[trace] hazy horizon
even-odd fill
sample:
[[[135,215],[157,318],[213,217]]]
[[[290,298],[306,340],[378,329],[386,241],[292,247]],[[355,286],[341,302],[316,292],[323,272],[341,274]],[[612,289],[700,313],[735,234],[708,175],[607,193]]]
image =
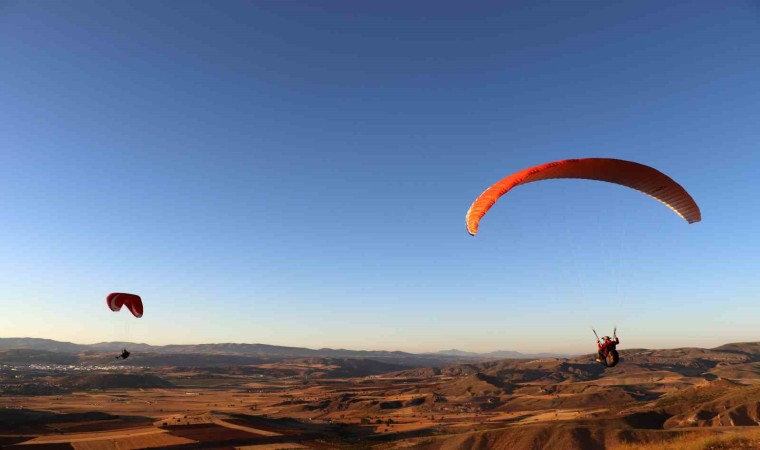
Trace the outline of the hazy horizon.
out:
[[[71,342],[123,341],[165,343],[245,342],[314,348],[431,351],[589,353],[595,349],[590,324],[603,336],[618,326],[622,348],[707,347],[760,340],[760,239],[757,234],[760,154],[757,148],[760,96],[760,7],[753,3],[551,2],[465,4],[453,1],[400,3],[226,2],[0,2],[0,252],[0,338],[25,335]],[[548,181],[514,189],[489,212],[474,238],[463,227],[468,206],[485,188],[509,174],[535,164],[576,157],[609,157],[636,161],[660,169],[689,191],[702,209],[703,221],[690,226],[661,204],[633,190],[605,183],[574,180]],[[104,299],[109,292],[133,292],[142,296],[146,314],[140,319],[108,310]]]
[[[379,346],[375,348],[329,347],[317,347],[306,345],[288,345],[264,342],[178,342],[160,343],[129,341],[104,341],[90,342],[60,341],[51,339],[58,342],[66,342],[79,345],[92,345],[110,343],[128,343],[140,345],[162,346],[171,345],[222,345],[226,344],[245,345],[262,345],[319,350],[325,349],[336,350],[363,351],[382,351],[393,352],[398,351],[416,354],[423,354],[428,353],[432,354],[450,351],[458,351],[469,353],[486,354],[500,352],[516,352],[527,355],[536,354],[553,354],[567,356],[575,356],[594,353],[594,349],[589,350],[585,349],[574,352],[537,351],[533,352],[523,351],[513,348],[502,348],[490,350],[479,351],[471,350],[464,348],[445,348],[415,351],[404,350]],[[628,349],[635,349],[660,350],[689,347],[694,348],[717,348],[725,345],[736,344],[753,343],[758,341],[748,341],[746,342],[725,342],[707,347],[691,346],[665,346],[643,347],[629,347]],[[38,338],[30,336],[2,336],[0,339],[49,339],[47,338]]]

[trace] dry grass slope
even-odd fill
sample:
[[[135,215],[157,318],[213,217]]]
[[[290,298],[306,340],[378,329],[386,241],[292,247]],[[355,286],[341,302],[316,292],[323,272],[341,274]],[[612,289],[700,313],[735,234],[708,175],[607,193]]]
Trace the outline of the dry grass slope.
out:
[[[747,450],[751,449],[755,450],[760,449],[760,429],[754,428],[749,429],[741,429],[724,432],[717,434],[706,435],[702,433],[689,433],[679,438],[666,442],[646,444],[621,444],[613,447],[609,450]]]

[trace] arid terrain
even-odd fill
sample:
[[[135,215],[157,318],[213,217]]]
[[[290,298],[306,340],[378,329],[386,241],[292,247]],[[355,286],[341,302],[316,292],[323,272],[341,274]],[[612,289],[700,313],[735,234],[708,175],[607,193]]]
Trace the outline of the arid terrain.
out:
[[[162,354],[136,351],[128,361],[117,364],[109,353],[8,349],[0,350],[0,447],[12,449],[121,449],[154,448],[184,449],[207,448],[272,449],[551,449],[760,448],[760,343],[742,343],[710,349],[622,350],[620,365],[609,370],[592,362],[592,357],[487,360],[428,367],[382,361],[368,357],[332,357],[266,356],[245,364],[211,360],[210,352],[195,355],[197,365],[158,364]],[[178,354],[165,353],[167,361],[180,361]],[[235,352],[222,352],[216,356],[233,357]]]

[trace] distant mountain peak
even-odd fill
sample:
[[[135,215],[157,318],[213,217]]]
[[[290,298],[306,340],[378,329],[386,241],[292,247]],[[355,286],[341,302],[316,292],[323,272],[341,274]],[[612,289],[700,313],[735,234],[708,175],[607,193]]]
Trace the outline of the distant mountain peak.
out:
[[[481,356],[481,353],[469,352],[456,349],[450,349],[448,350],[443,350],[435,353],[433,353],[438,355],[459,356],[471,356],[475,357],[477,356]]]

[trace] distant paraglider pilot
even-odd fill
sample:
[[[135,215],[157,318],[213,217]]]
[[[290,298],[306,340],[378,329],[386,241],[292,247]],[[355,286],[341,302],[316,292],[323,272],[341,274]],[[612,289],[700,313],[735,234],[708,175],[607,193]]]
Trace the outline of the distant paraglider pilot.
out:
[[[126,359],[130,356],[130,352],[127,351],[126,348],[123,348],[122,352],[118,357],[117,355],[116,359],[121,359],[125,360]]]
[[[603,362],[607,361],[608,355],[613,354],[617,354],[616,347],[619,343],[619,340],[615,332],[613,335],[614,340],[609,337],[610,336],[605,336],[602,338],[603,342],[597,339],[598,353],[596,361],[599,362]]]

